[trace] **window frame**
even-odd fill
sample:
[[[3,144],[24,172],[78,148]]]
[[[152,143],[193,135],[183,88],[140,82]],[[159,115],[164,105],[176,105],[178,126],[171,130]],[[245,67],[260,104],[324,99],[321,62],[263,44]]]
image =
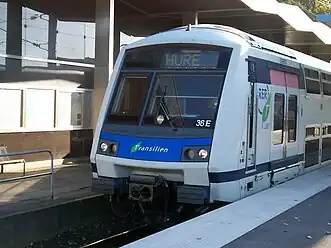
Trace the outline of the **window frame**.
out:
[[[128,72],[121,72],[118,77],[116,81],[116,84],[112,92],[110,100],[106,110],[106,114],[104,122],[106,124],[110,124],[109,118],[111,118],[111,116],[120,116],[114,113],[117,113],[112,110],[118,108],[118,105],[122,95],[122,91],[125,85],[126,78],[130,77],[131,78],[145,78],[146,76],[147,84],[147,88],[146,93],[140,114],[138,115],[137,122],[136,124],[133,124],[129,122],[125,122],[125,119],[128,118],[123,116],[124,120],[114,122],[113,124],[127,125],[140,125],[141,119],[141,117],[145,108],[146,102],[146,97],[148,97],[150,89],[152,88],[151,85],[153,84],[155,73],[153,73],[146,71],[139,72],[135,71],[132,71]]]

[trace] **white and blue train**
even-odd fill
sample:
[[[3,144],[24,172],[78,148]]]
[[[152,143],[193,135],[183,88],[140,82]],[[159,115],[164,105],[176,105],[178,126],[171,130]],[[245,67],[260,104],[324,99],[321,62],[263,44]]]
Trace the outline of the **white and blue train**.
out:
[[[151,202],[158,193],[167,189],[169,200],[181,204],[207,205],[213,203],[235,201],[323,166],[331,160],[331,64],[299,52],[229,27],[217,25],[195,25],[177,28],[148,37],[123,48],[118,58],[104,98],[95,132],[91,156],[93,180],[93,189],[106,194],[121,196],[140,202]]]

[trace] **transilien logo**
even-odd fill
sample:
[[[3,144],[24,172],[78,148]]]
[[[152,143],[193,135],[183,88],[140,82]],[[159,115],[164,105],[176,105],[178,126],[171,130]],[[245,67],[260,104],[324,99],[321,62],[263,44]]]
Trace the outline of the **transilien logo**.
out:
[[[132,146],[130,150],[130,154],[140,151],[141,152],[153,152],[162,153],[166,153],[170,150],[167,148],[163,148],[157,145],[147,146],[143,146],[141,141],[138,142],[138,143]]]
[[[142,141],[141,143],[141,141],[137,143],[137,144],[132,146],[131,149],[131,153],[136,152],[141,146]]]
[[[264,129],[269,129],[270,125],[269,114],[270,116],[270,111],[271,93],[267,85],[266,87],[260,88],[258,90],[257,101],[258,99],[258,112],[261,116],[261,124],[262,124],[261,128]]]
[[[268,95],[267,101],[264,106],[263,109],[262,116],[262,120],[263,122],[267,121],[268,117],[269,117],[270,107],[271,94],[269,92]]]

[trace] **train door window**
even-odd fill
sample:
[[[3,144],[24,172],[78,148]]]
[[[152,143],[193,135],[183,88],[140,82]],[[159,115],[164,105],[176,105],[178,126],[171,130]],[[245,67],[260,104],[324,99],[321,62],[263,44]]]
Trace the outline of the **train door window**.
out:
[[[250,83],[250,87],[251,91],[250,90],[249,109],[249,127],[248,132],[249,138],[248,142],[249,148],[252,148],[253,146],[253,132],[254,122],[253,124],[254,118],[254,103],[255,105],[254,96],[254,87],[256,80],[256,63],[253,61],[248,61],[248,73],[249,77],[248,79]]]
[[[253,129],[254,111],[254,83],[251,83],[251,92],[250,101],[249,118],[249,148],[252,148],[253,142]]]
[[[289,95],[288,102],[288,142],[291,143],[296,141],[296,137],[297,129],[296,131],[297,123],[297,96],[295,95]]]
[[[284,94],[276,93],[274,97],[274,110],[273,108],[274,113],[273,130],[272,136],[273,144],[275,145],[284,143],[283,142],[284,122]]]

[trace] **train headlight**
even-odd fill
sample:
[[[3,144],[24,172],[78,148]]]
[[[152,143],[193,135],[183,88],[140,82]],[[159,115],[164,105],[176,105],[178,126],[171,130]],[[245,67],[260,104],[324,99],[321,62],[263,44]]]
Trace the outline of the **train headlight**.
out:
[[[200,151],[199,149],[198,156],[204,159],[208,157],[208,151],[204,149],[201,149]]]
[[[208,162],[209,160],[210,155],[211,147],[210,145],[202,145],[198,146],[197,145],[193,146],[187,146],[182,148],[181,161],[186,162]]]
[[[100,149],[104,152],[106,152],[108,148],[108,145],[107,144],[103,142],[103,143],[100,144]]]
[[[189,159],[193,160],[195,155],[194,151],[192,149],[188,149],[187,151],[186,149],[186,155]]]
[[[164,116],[162,115],[158,115],[156,120],[158,124],[162,124],[164,120]]]
[[[117,144],[113,144],[112,143],[111,148],[112,153],[116,153],[118,149],[118,148]]]

